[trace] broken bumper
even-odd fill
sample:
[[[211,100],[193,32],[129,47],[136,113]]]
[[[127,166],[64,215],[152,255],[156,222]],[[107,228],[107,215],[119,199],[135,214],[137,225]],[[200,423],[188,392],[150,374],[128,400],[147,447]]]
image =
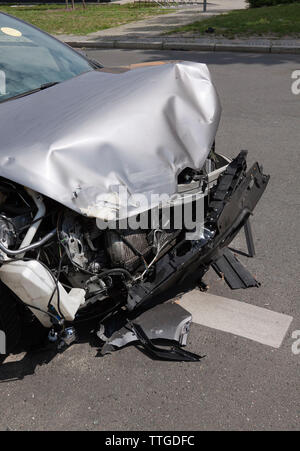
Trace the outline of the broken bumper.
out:
[[[182,290],[186,282],[191,286],[192,281],[199,281],[205,273],[210,265],[222,255],[222,251],[234,238],[247,221],[266,188],[270,177],[263,174],[261,167],[256,163],[247,171],[246,157],[248,152],[242,151],[228,166],[226,170],[220,177],[216,186],[212,189],[207,216],[205,223],[204,236],[201,240],[190,241],[182,240],[169,253],[165,255],[157,262],[154,276],[149,280],[141,281],[131,286],[128,291],[127,306],[129,310],[134,310],[159,295],[161,302],[167,290],[171,290],[174,294]],[[170,297],[169,291],[166,297]]]

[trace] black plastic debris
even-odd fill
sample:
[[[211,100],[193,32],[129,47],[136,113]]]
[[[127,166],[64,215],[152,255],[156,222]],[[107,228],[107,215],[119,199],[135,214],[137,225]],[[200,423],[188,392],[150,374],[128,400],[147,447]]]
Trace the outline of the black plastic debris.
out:
[[[101,325],[97,334],[100,339],[105,342],[101,350],[101,354],[104,355],[131,344],[136,344],[142,346],[145,352],[155,359],[177,361],[199,361],[202,357],[184,350],[182,348],[186,343],[192,320],[191,314],[184,309],[179,304],[169,302],[169,303],[160,304],[145,312],[136,318],[131,320],[127,320],[125,325],[120,328],[120,323],[119,319],[114,319]],[[157,342],[161,346],[156,346]]]
[[[154,359],[172,361],[188,361],[190,362],[195,361],[199,362],[205,356],[200,356],[185,350],[174,344],[170,349],[167,349],[154,345],[153,341],[149,339],[142,327],[137,324],[131,323],[130,322],[130,326],[139,340],[139,342],[143,347],[146,352]]]
[[[224,277],[225,280],[231,289],[237,289],[253,287],[258,287],[261,285],[246,268],[242,264],[230,250],[227,247],[224,251],[222,256],[215,262],[212,265],[213,268],[220,277]]]

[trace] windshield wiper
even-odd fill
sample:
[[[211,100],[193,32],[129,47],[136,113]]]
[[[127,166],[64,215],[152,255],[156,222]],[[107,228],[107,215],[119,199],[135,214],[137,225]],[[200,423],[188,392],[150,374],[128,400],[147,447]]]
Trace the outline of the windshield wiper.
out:
[[[5,99],[2,101],[0,101],[0,103],[24,97],[35,93],[46,89],[56,85],[60,83],[61,82],[51,82],[43,84],[40,87],[24,92],[16,95],[7,99]]]

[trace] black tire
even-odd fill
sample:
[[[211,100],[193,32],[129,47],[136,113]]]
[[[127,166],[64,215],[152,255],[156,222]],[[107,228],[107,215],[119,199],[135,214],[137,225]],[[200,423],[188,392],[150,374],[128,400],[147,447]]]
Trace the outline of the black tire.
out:
[[[6,354],[12,352],[19,342],[21,334],[21,322],[17,304],[11,293],[8,289],[4,284],[0,283],[0,330],[4,332],[6,337]]]

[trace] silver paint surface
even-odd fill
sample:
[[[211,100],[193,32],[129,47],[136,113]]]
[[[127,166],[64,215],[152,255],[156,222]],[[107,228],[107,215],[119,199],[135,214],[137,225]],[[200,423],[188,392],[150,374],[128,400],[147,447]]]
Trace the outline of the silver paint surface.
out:
[[[153,193],[159,194],[164,193],[171,195],[176,192],[176,181],[178,173],[186,167],[202,168],[216,135],[221,111],[219,100],[206,65],[192,62],[183,62],[137,69],[120,74],[90,72],[34,94],[0,104],[0,175],[43,194],[80,213],[105,220],[112,219],[118,199],[117,193],[120,186],[125,188],[129,196],[142,193],[149,199]],[[128,212],[128,217],[141,212],[141,206],[131,202]]]

